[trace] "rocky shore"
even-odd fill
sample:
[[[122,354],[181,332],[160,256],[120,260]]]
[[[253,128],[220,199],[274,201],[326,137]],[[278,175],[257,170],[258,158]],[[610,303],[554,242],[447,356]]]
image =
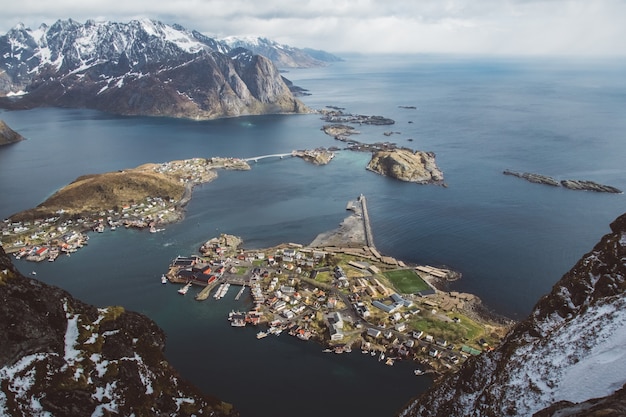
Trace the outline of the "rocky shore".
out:
[[[0,386],[0,415],[21,416],[48,415],[52,416],[131,415],[144,416],[155,415],[238,416],[232,405],[204,393],[180,377],[164,356],[165,334],[156,324],[145,316],[116,307],[97,308],[79,301],[62,289],[22,276],[0,246]]]
[[[26,139],[18,133],[13,130],[2,120],[0,120],[0,146],[18,142]]]
[[[322,126],[322,131],[337,140],[347,143],[347,150],[366,152],[372,152],[372,157],[366,168],[371,171],[398,180],[420,184],[430,184],[445,185],[443,174],[436,164],[434,153],[400,147],[391,142],[363,143],[355,140],[351,137],[362,133],[346,123],[350,123],[362,125],[366,124],[387,125],[394,124],[393,120],[379,116],[369,116],[345,114],[342,108],[330,107],[332,110],[324,110],[322,120],[332,123]],[[384,136],[390,136],[396,132],[384,132]]]
[[[509,175],[524,179],[530,182],[557,187],[561,186],[568,189],[611,193],[623,193],[620,189],[610,186],[597,183],[592,181],[584,180],[563,180],[559,181],[551,177],[535,173],[517,172],[509,170],[504,170],[503,175]]]
[[[444,185],[444,179],[443,174],[436,164],[435,159],[435,154],[431,152],[417,151],[413,152],[407,149],[396,149],[388,151],[379,151],[373,154],[371,161],[367,164],[367,169],[380,174],[403,181],[421,184],[433,184]]]

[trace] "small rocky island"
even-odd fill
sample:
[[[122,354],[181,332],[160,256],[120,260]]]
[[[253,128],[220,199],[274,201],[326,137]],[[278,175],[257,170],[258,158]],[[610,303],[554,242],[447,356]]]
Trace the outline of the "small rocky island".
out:
[[[519,172],[508,170],[503,171],[503,175],[509,175],[524,179],[530,182],[557,187],[561,186],[568,189],[611,193],[623,193],[620,189],[610,186],[597,183],[593,181],[583,180],[563,180],[559,181],[551,177],[535,173]]]
[[[0,120],[0,146],[18,142],[26,139],[18,133],[13,130],[2,120]]]
[[[347,114],[343,113],[343,109],[335,107],[330,107],[331,110],[324,110],[322,120],[331,123],[325,125],[321,128],[323,132],[337,140],[347,143],[346,149],[354,151],[371,152],[372,157],[366,168],[371,171],[386,176],[403,181],[421,184],[432,184],[445,185],[442,171],[436,165],[434,153],[398,147],[395,143],[389,142],[365,143],[354,140],[352,136],[362,133],[346,123],[385,125],[393,124],[394,120],[379,116],[368,116]],[[384,132],[386,137],[398,132]]]
[[[443,174],[437,166],[435,162],[435,156],[434,152],[414,151],[402,148],[398,149],[383,151],[379,151],[373,154],[372,158],[367,167],[368,170],[403,181],[421,184],[438,184],[443,185]]]

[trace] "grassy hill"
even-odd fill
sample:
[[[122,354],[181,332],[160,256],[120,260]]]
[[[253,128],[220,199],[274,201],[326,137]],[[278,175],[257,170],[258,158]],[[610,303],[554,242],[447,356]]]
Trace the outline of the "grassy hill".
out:
[[[110,210],[118,211],[125,205],[129,205],[143,201],[148,197],[158,197],[167,201],[171,199],[178,201],[184,196],[185,186],[177,178],[156,172],[137,170],[128,170],[108,173],[82,176],[57,192],[37,207],[22,212],[12,216],[12,221],[21,221],[54,216],[61,209],[68,215],[79,214],[87,214]]]

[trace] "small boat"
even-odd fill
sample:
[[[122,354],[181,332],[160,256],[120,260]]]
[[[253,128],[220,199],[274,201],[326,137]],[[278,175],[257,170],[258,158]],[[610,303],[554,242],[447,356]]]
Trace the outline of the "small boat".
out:
[[[421,370],[417,369],[415,369],[414,372],[414,374],[418,376],[426,374],[425,373],[425,372]]]
[[[162,275],[161,279],[161,283],[164,284],[168,283],[167,282],[167,277],[164,275]]]
[[[377,360],[382,361],[385,357],[385,356],[384,352],[381,352],[379,356],[379,359]]]
[[[188,291],[192,284],[190,282],[183,287],[178,290],[178,293],[182,295],[185,295]]]
[[[37,275],[37,272],[36,271],[32,271],[31,274],[32,275]]]
[[[258,339],[261,339],[269,335],[268,334],[268,333],[263,331],[259,331],[256,335],[257,340]]]

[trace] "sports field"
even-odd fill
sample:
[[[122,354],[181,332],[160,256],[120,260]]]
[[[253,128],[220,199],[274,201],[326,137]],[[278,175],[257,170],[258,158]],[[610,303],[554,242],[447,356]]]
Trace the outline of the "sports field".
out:
[[[403,269],[399,270],[387,271],[383,273],[400,293],[407,294],[411,294],[431,288],[428,285],[417,273],[417,272],[411,269]]]

